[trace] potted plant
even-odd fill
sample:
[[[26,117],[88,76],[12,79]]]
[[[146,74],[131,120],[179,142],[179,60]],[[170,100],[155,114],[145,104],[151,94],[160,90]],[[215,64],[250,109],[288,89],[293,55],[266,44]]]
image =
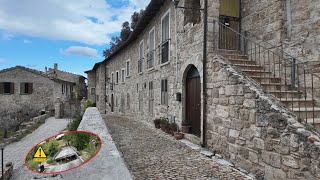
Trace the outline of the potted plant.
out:
[[[159,129],[160,128],[161,120],[162,119],[158,118],[154,120],[154,122],[155,128]]]
[[[180,132],[174,132],[174,137],[178,140],[185,138],[184,137],[184,133]]]
[[[178,127],[176,123],[171,123],[169,126],[171,136],[172,134],[173,136],[175,131],[176,133],[178,129]]]
[[[182,124],[181,131],[184,133],[189,133],[190,131],[191,126],[185,122]]]
[[[162,131],[166,132],[169,127],[169,123],[166,119],[162,118],[161,117],[160,127]]]

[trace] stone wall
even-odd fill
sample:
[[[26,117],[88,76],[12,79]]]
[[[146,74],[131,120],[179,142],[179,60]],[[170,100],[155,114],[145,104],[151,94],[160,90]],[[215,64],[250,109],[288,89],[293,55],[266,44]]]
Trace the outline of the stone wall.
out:
[[[192,65],[198,69],[202,81],[202,74],[203,28],[203,21],[196,24],[188,23],[184,26],[184,14],[182,9],[175,9],[172,1],[166,1],[160,10],[135,41],[110,60],[106,61],[107,77],[111,78],[113,73],[115,83],[116,72],[119,72],[119,83],[114,85],[114,90],[111,90],[111,85],[107,84],[106,92],[107,96],[106,108],[108,113],[111,113],[111,99],[113,95],[115,105],[113,114],[132,116],[151,123],[156,117],[167,117],[181,126],[184,116],[185,90],[184,86],[186,73]],[[170,14],[170,59],[168,63],[160,64],[161,27],[161,19],[168,11]],[[155,42],[156,46],[155,53],[155,66],[149,70],[147,67],[147,55],[150,49],[149,40],[149,33],[153,28],[155,31]],[[161,104],[161,79],[168,79],[168,106]],[[143,72],[138,74],[139,45],[142,41],[144,44],[144,51]],[[124,69],[126,74],[126,62],[130,60],[130,76],[125,76],[125,82],[121,82],[121,70]],[[154,101],[150,101],[149,92],[149,82],[153,82]],[[182,102],[176,101],[176,93],[182,93]],[[153,110],[149,111],[149,103],[153,103]],[[139,102],[142,109],[139,112]],[[185,1],[180,1],[182,6]],[[203,0],[201,4],[203,7]]]
[[[320,62],[320,26],[320,18],[319,20],[320,12],[320,1],[308,0],[303,1],[293,0],[287,0],[287,6],[286,10],[287,16],[287,27],[288,37],[284,43],[285,49],[287,52],[305,62],[308,62],[308,65],[312,66],[315,65],[319,68]]]
[[[19,120],[15,116],[18,110],[26,109],[25,113],[30,110],[33,112],[30,113],[37,115],[40,111],[45,109],[49,111],[54,109],[54,92],[54,82],[48,78],[22,69],[23,68],[14,68],[8,71],[4,71],[0,73],[0,82],[9,82],[14,83],[14,94],[0,94],[0,112],[4,113],[7,112],[7,115],[1,113],[0,124],[0,128],[12,128],[18,124]],[[32,94],[21,94],[20,89],[21,83],[33,83],[33,90]]]
[[[95,70],[93,70],[88,72],[87,73],[88,78],[87,76],[88,81],[87,92],[87,94],[88,98],[91,102],[96,103],[95,96],[95,92],[94,94],[90,93],[92,92],[92,88],[96,88],[96,74]]]
[[[261,39],[270,43],[277,46],[281,46],[286,31],[284,28],[285,15],[284,10],[284,1],[280,0],[266,0],[260,1],[244,0],[242,1],[241,28],[253,34],[254,36],[248,34],[249,37],[257,40]],[[258,39],[254,37],[258,35]]]
[[[258,179],[315,179],[320,178],[319,170],[320,166],[319,157],[320,151],[319,133],[308,124],[299,123],[296,116],[284,107],[272,96],[263,93],[262,89],[253,81],[249,79],[243,74],[239,72],[217,55],[210,64],[208,91],[207,137],[208,147],[217,151],[237,165],[256,174]]]
[[[106,72],[106,67],[104,63],[103,64],[99,66],[95,72],[96,73],[95,78],[96,76],[96,105],[98,108],[101,114],[105,114],[106,112],[106,78],[105,70]]]

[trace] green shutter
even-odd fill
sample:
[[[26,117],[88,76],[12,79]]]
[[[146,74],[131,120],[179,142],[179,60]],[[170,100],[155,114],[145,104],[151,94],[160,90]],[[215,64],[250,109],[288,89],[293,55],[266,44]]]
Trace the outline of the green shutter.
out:
[[[226,16],[235,17],[239,18],[240,16],[240,0],[221,0],[220,3],[220,15]]]

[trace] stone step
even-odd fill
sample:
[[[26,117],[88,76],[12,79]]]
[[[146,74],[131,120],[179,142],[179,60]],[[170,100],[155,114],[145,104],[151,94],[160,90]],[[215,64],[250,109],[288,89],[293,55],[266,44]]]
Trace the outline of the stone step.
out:
[[[291,86],[280,83],[261,83],[261,84],[263,87],[267,92],[272,91],[280,91],[281,88],[281,91],[286,91],[290,89],[290,87]]]
[[[256,70],[246,69],[241,70],[245,73],[250,76],[259,76],[266,77],[270,77],[271,72],[269,72],[262,70]]]
[[[236,66],[242,69],[257,70],[262,70],[265,69],[261,66],[254,64],[233,64]]]
[[[299,108],[294,108],[292,109],[298,117],[306,119],[312,119],[313,117],[316,118],[320,118],[320,108],[316,107],[315,108],[309,107],[301,107]]]
[[[237,65],[237,64],[240,65],[238,64],[251,65],[256,65],[256,62],[254,61],[249,60],[245,59],[228,59],[231,63]]]
[[[284,99],[301,98],[302,93],[298,91],[269,91],[269,93],[273,94],[275,96],[279,99],[281,100]]]
[[[276,78],[272,77],[271,78],[264,76],[266,77],[261,76],[263,77],[259,76],[248,76],[250,77],[256,81],[256,82],[261,83],[278,83],[280,82],[280,78]]]
[[[292,107],[294,108],[298,108],[299,106],[302,107],[313,107],[315,104],[315,100],[314,100],[310,98],[305,99],[303,98],[289,98],[287,99],[285,98],[280,100],[282,101],[280,102],[284,103],[287,107],[292,108]]]

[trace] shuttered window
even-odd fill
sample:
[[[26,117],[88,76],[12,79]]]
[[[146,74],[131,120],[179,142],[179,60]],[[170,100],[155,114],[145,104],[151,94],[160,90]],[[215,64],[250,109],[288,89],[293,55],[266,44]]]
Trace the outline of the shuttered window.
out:
[[[161,53],[161,63],[165,63],[169,61],[169,52],[170,52],[169,48],[170,32],[170,17],[168,12],[162,19],[161,21],[162,29],[162,36]]]
[[[14,94],[14,83],[8,82],[1,82],[0,85],[0,94]]]
[[[33,84],[31,83],[20,83],[20,94],[32,94],[33,92]]]
[[[168,105],[168,81],[167,79],[163,79],[162,81],[161,79],[161,105]]]

